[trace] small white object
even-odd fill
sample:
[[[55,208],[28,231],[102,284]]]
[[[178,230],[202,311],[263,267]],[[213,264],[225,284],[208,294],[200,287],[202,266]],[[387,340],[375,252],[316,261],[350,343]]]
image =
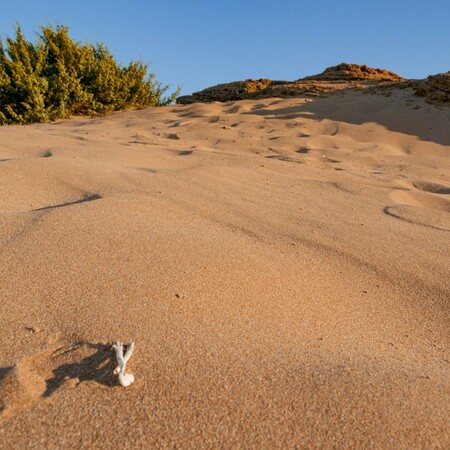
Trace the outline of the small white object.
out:
[[[113,344],[113,349],[115,350],[118,363],[118,366],[114,369],[114,374],[119,376],[118,377],[119,384],[125,387],[130,386],[135,380],[133,375],[125,372],[127,363],[131,356],[133,352],[134,348],[134,341],[129,345],[124,356],[123,352],[126,345],[118,341]]]

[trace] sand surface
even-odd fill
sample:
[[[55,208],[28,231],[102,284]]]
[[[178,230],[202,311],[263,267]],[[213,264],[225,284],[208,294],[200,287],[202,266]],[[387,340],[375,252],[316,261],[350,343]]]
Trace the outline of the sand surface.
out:
[[[124,112],[105,117],[72,119],[54,124],[0,127],[0,448],[366,448],[385,449],[446,448],[449,442],[450,392],[449,370],[450,228],[450,109],[431,106],[407,89],[380,96],[346,91],[320,100],[304,98],[184,105]],[[110,344],[116,339],[137,344],[128,369],[137,379],[130,388],[120,388],[111,373],[116,363]]]

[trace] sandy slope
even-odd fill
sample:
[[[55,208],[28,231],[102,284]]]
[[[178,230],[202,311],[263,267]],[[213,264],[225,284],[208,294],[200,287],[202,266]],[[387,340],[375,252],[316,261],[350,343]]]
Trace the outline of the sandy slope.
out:
[[[278,99],[190,105],[127,112],[91,119],[80,118],[49,125],[0,127],[0,344],[0,448],[388,448],[444,448],[450,438],[448,424],[450,397],[448,371],[450,272],[450,116],[448,108],[435,108],[403,89],[388,96],[349,92],[322,99]],[[117,387],[111,373],[114,366],[111,340],[137,341],[129,367],[137,382],[128,389]]]

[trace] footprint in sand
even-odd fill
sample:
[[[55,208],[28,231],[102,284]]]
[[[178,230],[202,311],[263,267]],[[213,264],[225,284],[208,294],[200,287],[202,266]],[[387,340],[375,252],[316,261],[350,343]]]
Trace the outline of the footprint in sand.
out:
[[[123,145],[130,146],[134,144],[138,144],[145,145],[149,144],[149,142],[144,140],[134,140],[124,143],[121,144]]]
[[[171,125],[170,124],[170,128],[173,128],[187,125],[191,123],[190,121],[178,121],[176,122]]]
[[[166,134],[165,137],[167,139],[175,140],[179,140],[180,138],[177,134],[173,133],[169,133],[171,134]]]
[[[34,356],[30,357],[25,357],[12,367],[2,369],[3,375],[0,381],[0,419],[8,417],[12,414],[25,408],[33,404],[37,399],[43,395],[46,389],[45,380],[41,377],[36,369],[34,362]]]
[[[295,128],[299,126],[302,126],[302,123],[298,122],[294,122],[296,121],[292,122],[288,122],[285,124],[286,128],[293,129],[291,128]]]
[[[54,135],[60,137],[67,139],[75,140],[77,141],[90,142],[90,140],[82,136],[78,136],[70,133],[59,133]]]
[[[445,186],[435,183],[423,181],[415,181],[417,182],[413,182],[413,186],[417,189],[422,191],[425,192],[436,194],[445,195],[450,195],[450,187]]]
[[[394,191],[390,193],[390,196],[396,203],[425,208],[427,209],[450,212],[450,199],[446,196],[450,194],[450,187],[449,187],[436,183],[424,181],[415,181],[411,182],[406,180],[402,180],[397,182],[402,188]]]
[[[304,163],[303,162],[303,161],[299,159],[287,156],[288,155],[268,155],[264,157],[270,159],[274,159],[282,161],[300,164]]]
[[[237,105],[232,107],[227,110],[226,109],[226,114],[234,114],[238,113],[241,109],[241,107]]]
[[[263,109],[267,106],[264,103],[262,104],[258,104],[254,105],[251,109],[251,111],[256,111],[262,109]]]
[[[48,341],[51,345],[43,350],[24,357],[11,367],[0,368],[0,420],[7,418],[22,410],[30,407],[37,402],[51,396],[61,388],[73,388],[84,382],[94,382],[111,387],[117,385],[113,373],[116,363],[114,353],[110,344],[92,343],[82,341],[60,346],[51,335]]]
[[[340,160],[336,160],[326,156],[327,155],[323,155],[322,157],[322,161],[329,163],[335,164],[338,163],[342,162]]]
[[[398,205],[386,206],[382,211],[387,215],[409,223],[443,231],[450,231],[449,223],[450,201],[446,196],[450,194],[450,187],[445,186],[437,183],[424,181],[417,181],[411,182],[402,180],[398,183],[403,187],[390,193],[390,198]]]
[[[384,213],[389,216],[410,224],[417,225],[436,230],[450,232],[448,213],[434,211],[431,213],[428,209],[407,205],[396,205],[392,206],[386,206],[383,210]]]
[[[328,164],[336,164],[341,163],[341,160],[334,159],[323,153],[323,151],[318,149],[313,149],[309,147],[302,147],[295,152],[297,153],[307,155],[309,156],[305,159],[305,163],[309,166],[322,168],[323,169],[328,168]],[[335,170],[339,170],[339,168],[332,167]]]

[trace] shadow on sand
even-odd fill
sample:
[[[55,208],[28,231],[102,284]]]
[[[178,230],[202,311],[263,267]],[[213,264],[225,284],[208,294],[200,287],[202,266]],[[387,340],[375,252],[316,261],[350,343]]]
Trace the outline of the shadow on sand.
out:
[[[111,345],[92,343],[82,341],[61,349],[57,353],[56,358],[67,357],[71,358],[75,356],[75,362],[61,364],[53,370],[53,378],[46,380],[46,389],[42,397],[49,397],[66,382],[72,379],[77,380],[77,384],[88,381],[93,381],[108,386],[112,386],[116,383],[113,378],[113,372],[116,365],[115,357]],[[96,351],[90,355],[78,361],[76,357],[80,350],[85,350],[87,349]]]

